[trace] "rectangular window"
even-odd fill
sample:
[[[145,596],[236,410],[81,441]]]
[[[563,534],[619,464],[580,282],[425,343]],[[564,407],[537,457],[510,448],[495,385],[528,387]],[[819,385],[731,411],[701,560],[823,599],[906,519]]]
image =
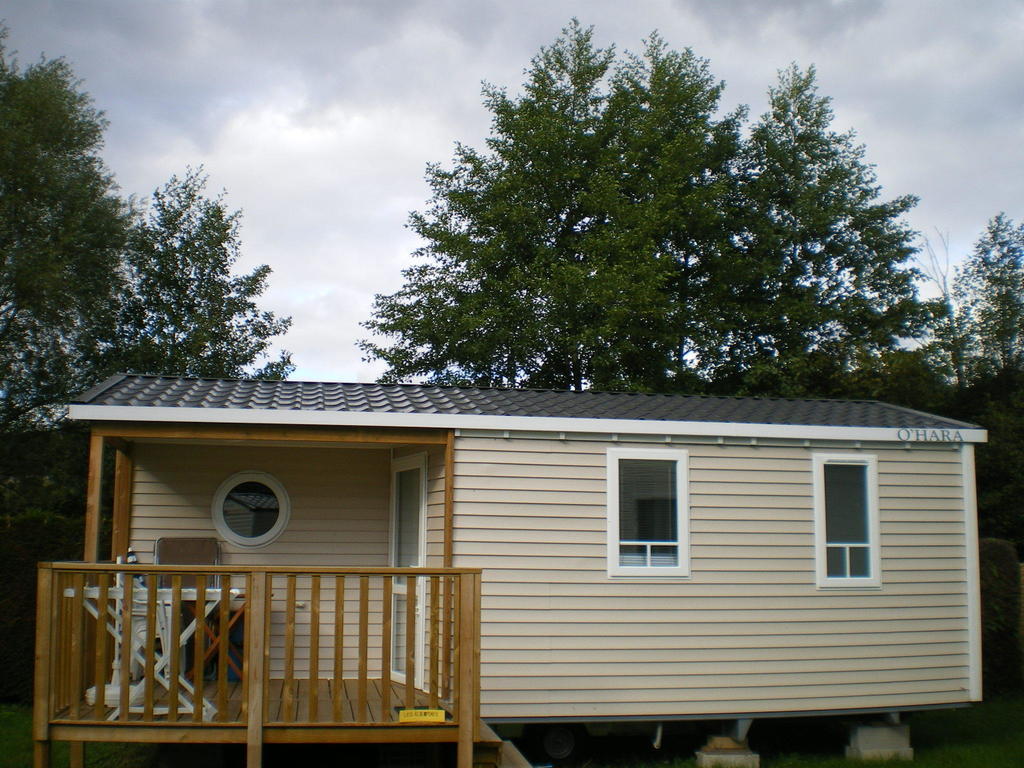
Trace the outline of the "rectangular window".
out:
[[[669,576],[689,576],[687,491],[688,455],[684,449],[636,449],[614,448],[607,452],[608,528],[608,575]]]
[[[814,494],[817,582],[819,587],[856,587],[880,585],[880,565],[877,490],[877,461],[875,456],[856,454],[814,454]]]

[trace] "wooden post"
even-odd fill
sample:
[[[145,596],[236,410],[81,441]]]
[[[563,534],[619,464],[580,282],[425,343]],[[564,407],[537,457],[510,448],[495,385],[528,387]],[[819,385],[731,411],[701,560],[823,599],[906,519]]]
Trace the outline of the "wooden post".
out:
[[[311,577],[310,594],[310,627],[308,681],[308,721],[316,723],[319,719],[319,670],[320,648],[320,625],[321,621],[320,612],[320,575],[314,573]]]
[[[454,508],[454,430],[448,430],[445,444],[444,499],[443,542],[443,567],[452,568],[453,556]]]
[[[99,557],[99,540],[100,530],[102,478],[105,438],[92,432],[90,438],[87,478],[87,489],[83,560],[87,562],[97,562]],[[84,744],[79,742],[70,742],[69,768],[84,768]],[[81,691],[73,692],[76,697],[81,695]]]
[[[49,565],[40,564],[37,574],[37,592],[33,715],[33,753],[34,768],[50,768],[49,722],[51,714],[51,651],[53,627],[51,622],[52,612],[53,572]]]
[[[474,613],[476,605],[475,591],[475,580],[472,574],[463,574],[459,579],[458,606],[458,676],[457,723],[458,729],[457,762],[458,768],[472,768],[475,722],[477,706],[474,699],[476,670],[475,665],[475,620]]]
[[[392,657],[392,625],[393,583],[394,575],[388,574],[382,576],[382,586],[383,590],[382,601],[381,659],[381,722],[390,722],[390,697]]]
[[[455,641],[454,631],[453,610],[455,581],[455,577],[450,575],[444,577],[442,583],[443,600],[442,611],[443,630],[442,635],[442,652],[441,667],[443,671],[441,694],[443,698],[447,699],[451,696],[452,684],[452,676],[451,664],[453,645]]]
[[[228,670],[230,658],[230,632],[231,574],[221,574],[219,583],[220,591],[218,626],[218,639],[219,637],[217,668],[217,718],[222,722],[227,721],[228,711]]]
[[[151,574],[147,577],[149,586],[146,592],[145,647],[144,700],[144,709],[143,720],[152,722],[154,715],[155,679],[155,666],[156,662],[155,643],[157,632],[156,614],[157,578],[156,574]]]
[[[254,572],[249,575],[248,604],[246,619],[246,633],[243,664],[247,685],[246,709],[247,713],[247,743],[246,762],[247,768],[262,768],[264,693],[266,669],[264,662],[265,644],[265,632],[267,620],[267,585],[268,575],[264,572]]]
[[[203,722],[205,715],[204,677],[206,630],[206,595],[207,575],[201,573],[196,576],[196,596],[194,607],[193,661],[192,678],[193,691],[192,712],[192,719],[194,723]]]
[[[170,648],[165,651],[170,657],[170,687],[168,691],[168,722],[176,722],[178,718],[180,691],[181,636],[181,617],[182,607],[181,603],[182,579],[181,574],[175,574],[171,576],[172,592],[170,618],[171,622],[170,637]]]
[[[282,689],[281,721],[293,722],[295,718],[295,677],[294,673],[295,659],[296,599],[296,574],[286,574],[286,583],[284,674]]]
[[[123,597],[121,607],[121,622],[122,629],[119,640],[120,646],[119,693],[119,719],[123,722],[127,722],[129,713],[132,658],[132,614],[133,604],[134,578],[130,573],[122,572],[122,583]]]
[[[438,625],[440,612],[439,601],[439,578],[436,574],[430,577],[430,605],[429,640],[428,644],[429,650],[429,683],[428,688],[430,695],[430,707],[438,708],[439,693],[438,680],[439,629]]]
[[[85,573],[73,573],[72,578],[72,587],[74,595],[71,599],[71,633],[69,646],[70,652],[70,671],[69,676],[71,684],[70,691],[71,698],[69,716],[76,721],[80,717],[85,685],[84,654],[84,626],[83,615],[85,611],[84,604]]]
[[[97,562],[99,551],[99,533],[100,527],[102,475],[104,444],[104,438],[94,432],[90,435],[90,442],[87,481],[87,491],[84,546],[84,554],[83,558],[85,562]]]
[[[99,721],[104,719],[106,708],[106,681],[109,670],[109,664],[106,651],[108,642],[108,617],[107,612],[109,597],[110,573],[100,573],[98,577],[98,597],[96,603],[99,615],[95,627],[95,659],[94,676],[95,694],[93,719]]]
[[[333,678],[331,683],[333,711],[333,719],[335,723],[341,722],[343,718],[344,664],[344,648],[345,576],[336,574],[334,605],[335,614],[334,631],[333,666]]]
[[[408,709],[413,709],[415,705],[417,658],[416,610],[419,581],[420,576],[406,576],[406,583],[405,649],[406,653],[405,668],[405,695],[404,706]]]
[[[473,586],[474,604],[472,615],[473,658],[472,663],[473,695],[473,710],[472,714],[473,726],[473,739],[475,743],[480,740],[480,730],[481,722],[479,712],[481,673],[481,637],[480,630],[482,610],[482,574],[476,573],[471,578]]]
[[[449,569],[453,564],[454,510],[454,484],[455,480],[454,463],[454,430],[447,430],[445,446],[443,537],[443,566]],[[446,638],[443,648],[441,663],[443,674],[442,696],[447,697],[451,694],[451,682],[452,646],[458,642],[453,633],[450,643]],[[455,600],[456,585],[454,578],[445,583],[443,614],[447,623],[452,617],[452,611]]]
[[[125,558],[130,540],[130,516],[132,497],[133,470],[134,466],[130,448],[127,444],[121,445],[116,445],[115,462],[111,557],[115,560],[119,557]]]
[[[359,585],[359,641],[357,646],[359,655],[359,669],[357,687],[357,700],[354,719],[357,723],[366,722],[368,659],[369,652],[368,633],[369,607],[369,576],[361,575]]]

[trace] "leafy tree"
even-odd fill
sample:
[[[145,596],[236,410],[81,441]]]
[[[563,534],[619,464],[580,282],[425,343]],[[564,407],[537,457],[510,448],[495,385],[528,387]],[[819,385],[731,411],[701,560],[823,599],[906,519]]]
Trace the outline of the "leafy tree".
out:
[[[989,221],[986,230],[975,245],[974,250],[958,271],[954,283],[954,305],[950,316],[959,319],[963,332],[960,338],[964,356],[969,359],[975,376],[1007,371],[1024,372],[1024,224],[1018,225],[1001,213]]]
[[[400,292],[377,297],[372,318],[363,325],[384,341],[364,341],[364,352],[389,364],[386,380],[422,377],[441,382],[574,388],[701,389],[793,394],[841,392],[852,369],[863,361],[873,365],[929,316],[915,295],[913,271],[902,265],[913,252],[912,235],[899,219],[915,200],[877,201],[880,190],[852,135],[833,132],[828,99],[817,96],[813,71],[787,70],[771,93],[772,109],[743,141],[744,109],[718,117],[722,87],[692,51],[672,52],[654,35],[640,57],[594,47],[592,32],[574,22],[553,45],[534,58],[521,97],[485,85],[485,104],[494,116],[486,153],[458,144],[452,168],[430,165],[426,174],[433,193],[427,211],[413,213],[410,226],[426,241]]]
[[[712,375],[728,388],[768,394],[843,394],[850,373],[863,365],[872,368],[880,364],[879,354],[898,348],[899,341],[919,334],[931,315],[931,308],[918,301],[915,284],[916,270],[904,265],[914,253],[913,234],[901,218],[917,201],[911,195],[884,202],[872,167],[865,162],[865,148],[856,142],[854,132],[836,133],[829,98],[818,95],[814,67],[804,71],[794,65],[780,73],[778,84],[769,91],[769,110],[754,127],[744,149],[743,210],[744,227],[736,241],[746,260],[760,266],[760,279],[750,282],[743,315],[724,328],[719,369]]]
[[[988,430],[988,442],[977,447],[977,481],[980,531],[985,535],[1013,540],[1024,554],[1024,478],[1020,470],[1024,457],[1024,229],[1002,213],[991,219],[971,252],[956,271],[951,286],[943,293],[947,311],[934,328],[934,337],[926,348],[938,370],[957,386],[949,408],[950,415],[981,424]]]
[[[175,176],[154,193],[150,208],[134,222],[125,256],[127,290],[120,307],[118,336],[108,367],[145,373],[221,377],[283,378],[294,369],[287,352],[252,373],[247,368],[266,355],[272,337],[285,333],[292,320],[258,308],[255,301],[266,289],[270,268],[263,264],[247,274],[233,277],[230,270],[239,258],[239,212],[228,212],[222,195],[212,199],[203,195],[207,179],[200,170],[189,170],[183,179]]]
[[[1024,225],[1017,226],[1003,212],[990,220],[971,253],[955,272],[951,284],[937,259],[933,256],[929,276],[941,290],[943,311],[932,328],[932,336],[926,348],[936,368],[942,371],[962,390],[1001,373],[1024,371]]]
[[[938,237],[942,252],[938,252],[928,237],[924,237],[924,251],[928,258],[921,261],[922,274],[939,292],[937,311],[928,332],[928,340],[921,346],[921,351],[931,369],[959,391],[964,390],[970,383],[969,369],[972,352],[972,332],[969,327],[967,312],[954,295],[954,284],[955,274],[951,267],[948,235],[938,231]]]
[[[22,70],[2,46],[7,31],[0,25],[0,435],[0,561],[5,589],[0,660],[6,669],[31,670],[31,608],[34,603],[34,562],[80,556],[88,434],[84,427],[61,420],[63,403],[114,370],[240,377],[267,352],[269,338],[286,330],[291,321],[258,309],[254,301],[265,290],[269,267],[236,277],[229,273],[238,256],[238,214],[226,211],[221,197],[211,201],[202,195],[205,179],[196,171],[159,189],[148,212],[135,212],[121,198],[100,156],[106,123],[63,59],[43,60]],[[14,674],[0,682],[0,699],[30,693],[30,675]],[[270,377],[284,376],[293,368],[286,353],[253,374]]]
[[[54,407],[95,381],[103,345],[109,340],[120,283],[119,263],[130,215],[100,157],[106,123],[63,59],[43,60],[22,70],[3,48],[6,29],[0,28],[0,432],[46,423],[54,416]]]
[[[616,64],[614,50],[594,47],[591,31],[574,22],[559,40],[534,58],[522,96],[513,98],[500,88],[484,86],[485,104],[494,116],[486,153],[458,144],[452,169],[429,165],[427,178],[433,193],[428,210],[411,214],[410,227],[428,243],[416,253],[421,262],[405,271],[406,284],[396,295],[378,296],[368,329],[395,342],[390,346],[364,341],[363,350],[389,364],[388,380],[421,375],[440,382],[573,388],[621,386],[663,387],[678,367],[679,324],[698,315],[681,312],[674,295],[699,296],[698,230],[716,229],[722,217],[719,201],[727,189],[727,169],[737,131],[735,117],[714,121],[720,87],[711,80],[706,63],[687,52],[671,53],[655,36],[642,55]]]

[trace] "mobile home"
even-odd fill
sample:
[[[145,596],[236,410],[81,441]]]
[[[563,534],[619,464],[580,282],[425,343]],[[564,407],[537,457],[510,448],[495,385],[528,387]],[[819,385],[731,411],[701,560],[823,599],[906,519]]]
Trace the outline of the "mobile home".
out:
[[[494,728],[691,719],[730,721],[739,737],[749,720],[788,714],[887,715],[917,709],[960,705],[980,698],[980,637],[973,448],[986,434],[976,426],[877,402],[706,397],[396,385],[214,380],[122,375],[101,384],[72,403],[69,415],[92,425],[85,562],[44,564],[41,568],[35,727],[38,760],[45,760],[50,740],[204,740],[248,743],[250,765],[258,764],[262,743],[278,741],[455,741],[463,768]],[[104,452],[114,453],[112,563],[99,563]],[[160,556],[177,543],[214,543],[203,564]]]

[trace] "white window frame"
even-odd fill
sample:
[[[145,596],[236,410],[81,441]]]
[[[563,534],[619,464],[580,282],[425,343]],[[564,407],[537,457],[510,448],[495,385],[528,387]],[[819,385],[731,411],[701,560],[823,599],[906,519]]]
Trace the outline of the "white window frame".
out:
[[[418,542],[417,556],[418,560],[418,567],[423,567],[426,562],[427,549],[426,545],[427,501],[427,473],[428,465],[426,453],[417,453],[392,460],[391,466],[390,507],[391,540],[389,550],[389,559],[391,567],[397,567],[398,553],[398,511],[396,502],[398,493],[397,488],[398,476],[400,472],[412,469],[420,469],[420,475],[419,491],[420,499]]]
[[[247,470],[232,474],[221,483],[214,495],[211,507],[211,515],[214,526],[221,537],[228,542],[244,548],[256,548],[268,546],[281,535],[289,523],[291,508],[289,496],[283,484],[272,475],[263,471]],[[245,482],[259,482],[270,488],[276,495],[279,506],[279,515],[273,527],[259,537],[244,537],[232,530],[224,518],[223,505],[228,494],[235,486]]]
[[[813,483],[816,581],[818,588],[877,588],[881,586],[880,526],[879,517],[877,455],[849,453],[813,453]],[[826,505],[824,467],[831,464],[865,466],[868,541],[870,577],[829,577],[827,570],[827,556]]]
[[[686,577],[690,576],[689,496],[688,491],[689,461],[688,450],[677,448],[656,449],[640,448],[609,448],[606,453],[607,469],[607,570],[609,576],[624,576],[649,578]],[[678,546],[678,565],[673,567],[645,566],[621,566],[620,559],[619,461],[624,459],[639,460],[675,461],[676,465],[676,483],[677,493],[676,506],[678,541],[670,543]]]

